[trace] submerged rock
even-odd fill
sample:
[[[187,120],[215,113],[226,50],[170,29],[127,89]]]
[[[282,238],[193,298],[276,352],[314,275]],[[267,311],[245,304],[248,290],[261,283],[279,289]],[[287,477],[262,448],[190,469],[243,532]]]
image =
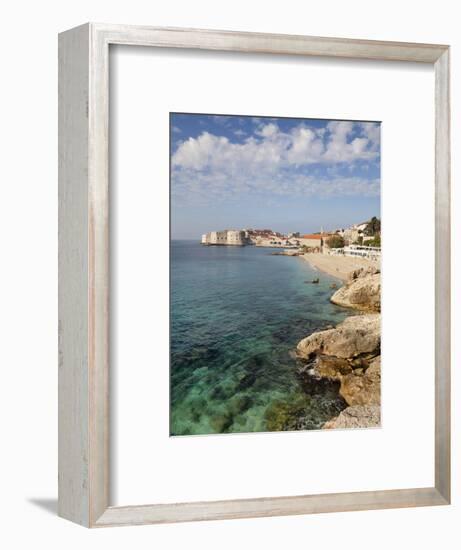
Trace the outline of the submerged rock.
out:
[[[367,311],[379,312],[381,308],[381,277],[379,272],[374,274],[358,277],[336,291],[331,298],[331,302],[337,305]]]
[[[265,413],[266,426],[268,431],[281,431],[295,429],[296,423],[298,418],[302,417],[309,402],[308,396],[299,396],[290,402],[281,400],[274,401],[267,409]]]
[[[351,406],[345,409],[335,418],[326,422],[322,427],[326,429],[340,429],[361,428],[380,427],[380,405],[357,405],[355,406]]]
[[[292,256],[298,256],[299,254],[300,253],[296,250],[281,250],[283,251],[279,251],[271,252],[271,255],[275,255]]]

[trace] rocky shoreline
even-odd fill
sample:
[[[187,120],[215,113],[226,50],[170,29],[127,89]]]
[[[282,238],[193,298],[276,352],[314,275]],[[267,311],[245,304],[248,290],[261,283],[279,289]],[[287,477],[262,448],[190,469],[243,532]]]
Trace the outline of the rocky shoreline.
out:
[[[379,427],[380,423],[381,389],[381,321],[380,306],[381,294],[380,271],[378,267],[371,266],[350,272],[348,282],[333,294],[330,300],[337,305],[357,310],[358,314],[347,318],[335,327],[313,333],[298,343],[296,353],[300,364],[299,374],[305,377],[339,382],[339,393],[347,405],[343,411],[323,425],[323,429]]]

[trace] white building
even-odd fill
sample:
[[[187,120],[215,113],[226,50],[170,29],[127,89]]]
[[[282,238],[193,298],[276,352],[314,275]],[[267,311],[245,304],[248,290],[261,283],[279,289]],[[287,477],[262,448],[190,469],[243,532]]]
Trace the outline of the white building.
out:
[[[241,245],[245,244],[245,233],[244,231],[234,230],[228,230],[227,233],[227,244],[230,245]]]
[[[205,245],[244,246],[247,242],[244,231],[236,230],[224,230],[222,231],[213,231],[206,234],[202,235],[201,239],[201,243]]]
[[[329,249],[328,254],[333,255],[341,255],[355,257],[360,257],[369,259],[374,260],[379,260],[381,256],[381,248],[362,245],[350,245],[343,248],[337,248]]]
[[[214,245],[223,245],[227,244],[227,231],[225,230],[223,231],[213,231],[209,233],[208,234],[208,239],[207,244]]]
[[[368,222],[359,224],[355,224],[346,229],[339,229],[335,232],[344,238],[346,242],[351,243],[356,242],[359,237],[369,238],[365,236],[365,230],[368,225]],[[370,237],[371,240],[374,237]]]

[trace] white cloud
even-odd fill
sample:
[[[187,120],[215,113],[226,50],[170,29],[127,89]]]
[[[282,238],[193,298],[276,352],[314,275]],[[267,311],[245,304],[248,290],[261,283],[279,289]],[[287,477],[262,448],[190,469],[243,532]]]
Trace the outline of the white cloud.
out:
[[[349,121],[333,121],[327,124],[328,133],[326,149],[323,157],[323,161],[336,163],[353,162],[360,160],[371,160],[377,157],[378,153],[373,140],[363,134],[364,123],[357,124],[354,128],[354,123]],[[364,137],[357,137],[351,140],[350,138],[354,129],[358,130]],[[378,137],[379,135],[379,126],[378,128]]]
[[[287,152],[287,161],[291,164],[295,164],[299,165],[308,164],[319,162],[325,150],[322,138],[312,129],[300,126],[300,127],[294,129],[291,134],[291,142]]]
[[[314,197],[321,198],[344,196],[354,196],[369,197],[378,196],[380,191],[380,182],[378,178],[374,178],[331,175],[327,177],[309,176],[301,174],[279,173],[273,175],[261,174],[249,178],[244,174],[235,175],[232,179],[223,173],[219,174],[202,172],[179,171],[174,174],[174,184],[171,189],[176,204],[185,206],[193,204],[215,204],[220,201],[241,200],[243,195],[266,196]]]
[[[173,192],[178,195],[185,192],[192,193],[196,197],[231,197],[243,192],[267,192],[279,194],[328,196],[332,194],[348,194],[375,195],[379,193],[379,180],[353,177],[354,167],[360,163],[360,167],[379,160],[379,125],[374,123],[356,123],[345,121],[332,121],[323,128],[316,128],[303,123],[286,132],[282,131],[278,125],[272,122],[264,124],[259,123],[253,135],[245,139],[243,143],[235,143],[226,137],[204,132],[196,138],[190,138],[180,143],[172,158]],[[320,175],[313,176],[312,164],[322,167]],[[350,173],[351,177],[343,177]]]
[[[354,154],[359,155],[357,154],[362,154],[366,149],[368,145],[369,141],[368,139],[361,137],[363,138],[355,138],[351,143],[352,150]]]
[[[379,156],[379,125],[372,123],[355,123],[344,121],[333,121],[327,124],[326,130],[300,125],[287,132],[282,132],[276,124],[270,123],[259,127],[255,133],[255,137],[250,137],[243,144],[231,142],[228,138],[204,132],[196,138],[190,138],[181,144],[173,156],[173,166],[198,170],[220,166],[223,170],[238,168],[245,170],[259,170],[262,166],[265,170],[282,166],[298,165],[348,163],[363,160],[373,160]]]
[[[368,123],[359,123],[359,127],[362,129],[362,134],[365,138],[369,140],[371,147],[372,151],[378,151],[380,144],[380,124],[376,123],[372,123],[366,122]]]
[[[273,168],[281,162],[281,150],[277,143],[273,143],[269,140],[264,140],[260,142],[254,138],[250,137],[242,144],[230,142],[228,138],[204,132],[196,138],[190,138],[180,144],[172,159],[173,167],[197,170],[214,170],[218,172],[232,173],[237,170],[257,170],[264,166],[268,168]]]
[[[278,126],[277,125],[273,123],[268,123],[270,124],[263,125],[260,129],[256,131],[256,134],[263,137],[268,138],[275,136],[279,130]]]

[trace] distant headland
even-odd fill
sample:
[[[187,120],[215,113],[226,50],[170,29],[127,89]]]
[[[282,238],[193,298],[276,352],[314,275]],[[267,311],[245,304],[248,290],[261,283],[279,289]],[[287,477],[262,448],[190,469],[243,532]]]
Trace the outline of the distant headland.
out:
[[[285,234],[268,229],[226,229],[218,231],[212,231],[202,235],[201,244],[208,246],[245,246],[249,245],[272,248],[279,248],[295,250],[301,254],[318,253],[330,255],[351,256],[378,260],[381,254],[380,220],[374,216],[368,221],[355,224],[347,228],[341,228],[331,231],[321,231],[309,234],[303,234],[299,232],[293,232]]]

